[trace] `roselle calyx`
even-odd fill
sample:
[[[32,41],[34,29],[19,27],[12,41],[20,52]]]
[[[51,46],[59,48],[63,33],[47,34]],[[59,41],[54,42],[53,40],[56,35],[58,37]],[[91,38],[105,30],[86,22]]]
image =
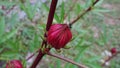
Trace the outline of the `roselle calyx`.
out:
[[[112,48],[111,51],[112,55],[113,54],[117,53],[117,49],[116,48]]]
[[[50,28],[47,35],[47,41],[53,48],[58,49],[63,48],[72,38],[72,34],[70,29],[68,25],[66,24],[53,24]]]
[[[9,61],[6,65],[6,68],[23,68],[22,64],[20,60],[13,60]]]

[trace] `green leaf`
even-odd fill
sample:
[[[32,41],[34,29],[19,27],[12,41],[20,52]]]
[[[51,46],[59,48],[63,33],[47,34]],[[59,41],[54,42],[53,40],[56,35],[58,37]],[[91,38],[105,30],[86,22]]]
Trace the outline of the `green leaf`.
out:
[[[5,18],[4,17],[0,17],[0,37],[4,34],[5,26]]]
[[[14,30],[10,32],[4,36],[3,35],[0,39],[0,44],[3,43],[8,40],[12,37],[17,33],[18,29],[14,29]]]
[[[56,62],[57,68],[61,68],[61,60],[57,59],[59,60],[55,60],[58,62]]]
[[[61,22],[58,15],[57,15],[55,12],[54,17],[57,22],[57,23],[61,23]]]
[[[21,9],[25,11],[29,19],[32,20],[35,14],[36,8],[39,6],[37,4],[33,5],[30,4],[29,0],[27,0],[26,5],[25,5],[21,3],[20,4]]]
[[[0,57],[0,60],[9,60],[9,58],[4,57]]]
[[[43,3],[42,5],[42,9],[43,8],[47,11],[49,11],[49,9],[46,4]]]
[[[11,2],[7,1],[0,1],[0,5],[4,5],[9,7],[10,6],[14,5],[16,3],[13,1]]]
[[[58,15],[57,15],[55,12],[54,17],[57,22],[57,23],[61,23],[61,22]],[[47,11],[51,10],[47,7],[47,5],[43,3],[42,7]]]
[[[105,25],[102,26],[103,32],[101,35],[101,37],[102,39],[105,44],[107,43],[107,30]]]
[[[88,62],[85,64],[91,68],[101,68],[101,66],[96,62],[97,63],[93,62],[93,63]]]
[[[0,54],[4,49],[5,48],[0,48]]]
[[[110,10],[102,8],[96,8],[96,7],[91,11],[98,12],[96,13],[101,12],[105,12],[103,13],[107,12],[110,12]]]
[[[87,8],[92,5],[93,1],[94,0],[86,0],[86,3],[84,8]]]
[[[94,5],[97,6],[101,6],[104,0],[100,0]]]
[[[79,54],[77,55],[80,55],[75,58],[75,59],[78,63],[79,62],[81,58],[82,58],[84,53],[89,46],[80,46],[76,48],[79,49]]]
[[[33,41],[32,39],[29,45],[30,47],[29,46],[30,51],[34,52],[36,48],[37,48],[41,47],[39,46],[41,42],[40,43],[40,38],[38,34],[33,34],[35,35],[33,39]]]
[[[99,61],[101,58],[101,56],[94,56],[90,58],[89,59],[88,61],[92,63],[93,62]]]
[[[7,51],[5,52],[0,56],[12,58],[17,58],[21,55],[17,52],[15,51]]]
[[[62,2],[61,7],[61,18],[60,22],[63,23],[64,19],[64,12],[65,14],[64,6],[64,2]]]
[[[76,11],[77,14],[79,14],[83,8],[82,7],[80,4],[75,5],[77,6]]]
[[[0,14],[3,14],[5,12],[2,10],[0,10]]]

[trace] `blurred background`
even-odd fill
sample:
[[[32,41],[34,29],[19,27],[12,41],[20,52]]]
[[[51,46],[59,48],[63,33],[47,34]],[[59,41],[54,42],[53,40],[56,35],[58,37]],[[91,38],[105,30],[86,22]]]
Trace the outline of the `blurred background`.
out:
[[[73,39],[66,45],[70,48],[66,49],[62,48],[60,52],[56,51],[54,48],[50,51],[53,53],[72,59],[77,62],[85,65],[89,67],[90,68],[120,68],[120,54],[118,54],[111,59],[109,61],[105,62],[112,54],[110,50],[115,47],[117,51],[120,51],[120,0],[100,0],[90,12],[85,14],[85,15],[72,26]],[[24,65],[25,68],[29,68],[34,59],[37,54],[32,58],[28,61],[26,61],[26,58],[37,51],[40,47],[45,30],[51,0],[0,0],[0,68],[5,68],[5,66],[6,62],[10,60],[17,59],[21,60]],[[82,12],[90,6],[94,0],[58,0],[58,4],[56,9],[56,13],[54,17],[53,23],[62,23],[69,22],[75,18]],[[59,59],[46,55],[43,59],[39,64],[37,68],[78,68],[78,67],[70,63],[68,63]],[[104,67],[101,65],[105,63]],[[67,15],[65,19],[64,18],[65,15]]]

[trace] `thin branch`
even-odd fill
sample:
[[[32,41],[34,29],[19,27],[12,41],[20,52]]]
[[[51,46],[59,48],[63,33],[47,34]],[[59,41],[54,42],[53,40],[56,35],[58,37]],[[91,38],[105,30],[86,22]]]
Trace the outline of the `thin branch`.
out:
[[[18,0],[22,3],[25,3],[25,0]]]
[[[39,62],[45,54],[44,55],[41,49],[40,48],[39,52],[32,65],[30,68],[36,68],[36,66],[37,66]],[[43,45],[46,43],[43,41],[42,44]]]
[[[87,8],[84,12],[79,15],[73,20],[70,22],[70,26],[71,25],[73,24],[86,14],[87,12],[91,11],[92,7],[100,0],[96,0],[91,6]]]
[[[32,66],[30,67],[32,68],[36,68],[36,66],[37,66],[39,62],[45,54],[44,55],[40,49],[39,53],[36,58]]]
[[[111,56],[106,60],[105,61],[102,65],[103,66],[105,66],[105,63],[109,61],[117,55],[118,54],[115,54]]]
[[[105,63],[109,61],[115,57],[120,53],[120,51],[118,51],[118,52],[114,54],[107,59],[105,61],[101,66],[105,66]]]
[[[82,64],[74,62],[73,60],[60,56],[56,54],[53,54],[49,52],[47,54],[49,55],[60,59],[73,64],[78,66],[79,67],[84,68],[88,68],[88,67]]]
[[[39,51],[38,49],[36,52],[31,55],[26,59],[27,61],[32,58],[35,54],[36,53],[40,52]]]
[[[6,15],[10,13],[14,8],[16,5],[13,5],[6,13]]]

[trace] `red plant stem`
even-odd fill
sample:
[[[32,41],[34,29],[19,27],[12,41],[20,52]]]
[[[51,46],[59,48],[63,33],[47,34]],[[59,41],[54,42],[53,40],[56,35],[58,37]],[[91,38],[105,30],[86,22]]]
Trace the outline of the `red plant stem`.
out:
[[[118,54],[115,54],[111,56],[106,60],[105,61],[102,65],[102,66],[106,65],[104,64],[109,61],[117,55]]]
[[[79,15],[73,20],[70,22],[70,26],[71,25],[73,24],[86,14],[87,12],[91,11],[92,7],[100,0],[96,0],[91,6],[87,8],[84,12]]]
[[[27,61],[32,58],[35,54],[36,53],[40,51],[38,49],[36,52],[31,55],[26,59]]]
[[[32,66],[30,67],[32,68],[36,68],[36,66],[37,66],[39,62],[45,54],[43,53],[42,52],[40,49],[39,53],[36,58]]]
[[[53,54],[49,52],[47,54],[49,55],[60,59],[73,64],[76,65],[81,68],[88,68],[88,67],[82,64],[74,62],[73,60],[60,56],[56,54]]]
[[[36,68],[37,65],[44,55],[41,49],[40,48],[39,52],[32,65],[30,68]],[[43,41],[42,44],[42,46],[46,43]]]
[[[47,32],[52,24],[55,11],[58,0],[52,0],[49,13],[46,27],[46,30]],[[42,57],[45,55],[46,51],[46,48],[47,50],[48,53],[50,49],[51,48],[47,49],[46,47],[43,52],[40,48],[39,52],[32,65],[30,68],[36,68],[37,64],[38,66],[39,61],[41,61]],[[43,40],[42,44],[42,48],[44,45],[47,46],[47,41],[45,40]],[[47,36],[45,32],[44,36],[46,39]]]
[[[106,60],[105,61],[101,66],[105,66],[105,63],[109,61],[115,57],[120,53],[120,51],[118,51],[118,52],[114,54],[111,56]]]
[[[47,23],[46,30],[47,32],[52,24],[55,11],[58,0],[52,0],[52,1],[49,13]]]

